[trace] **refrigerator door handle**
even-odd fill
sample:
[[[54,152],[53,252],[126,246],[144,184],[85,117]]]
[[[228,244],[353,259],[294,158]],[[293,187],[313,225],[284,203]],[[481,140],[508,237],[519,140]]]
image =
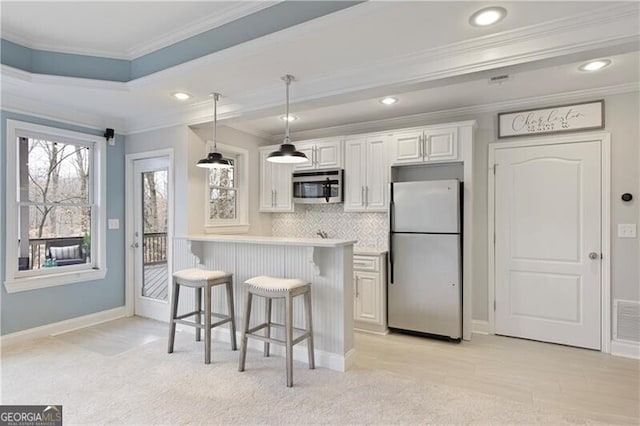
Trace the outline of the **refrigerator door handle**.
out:
[[[394,284],[394,268],[393,245],[393,210],[394,206],[393,187],[393,183],[390,183],[390,194],[389,217],[390,224],[389,227],[389,280],[390,284]]]
[[[393,234],[391,231],[389,234],[389,280],[390,284],[394,284],[394,268],[393,247]]]

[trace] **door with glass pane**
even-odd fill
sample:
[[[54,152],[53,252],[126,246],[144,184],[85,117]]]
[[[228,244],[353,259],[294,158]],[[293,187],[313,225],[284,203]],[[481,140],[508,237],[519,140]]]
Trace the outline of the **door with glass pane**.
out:
[[[170,242],[167,236],[170,209],[169,202],[169,159],[164,157],[139,160],[134,161],[134,221],[135,275],[135,315],[166,321],[168,317],[168,305],[170,286],[170,273],[168,265],[168,251]]]

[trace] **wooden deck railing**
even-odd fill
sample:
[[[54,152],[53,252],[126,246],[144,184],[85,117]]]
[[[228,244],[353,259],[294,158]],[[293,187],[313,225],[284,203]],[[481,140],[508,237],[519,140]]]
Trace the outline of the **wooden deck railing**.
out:
[[[143,235],[143,261],[144,265],[149,265],[165,263],[167,260],[167,233],[148,233]],[[46,258],[46,251],[47,243],[55,241],[76,241],[83,236],[75,236],[73,237],[48,238],[30,239],[29,244],[29,257],[30,261],[29,268],[34,269],[40,269],[43,265]]]
[[[83,236],[75,236],[71,237],[47,238],[29,239],[29,255],[30,263],[29,267],[32,269],[40,269],[44,263],[46,256],[46,251],[47,243],[55,241],[71,241],[75,242],[79,239],[82,240]]]
[[[167,261],[167,233],[145,233],[143,236],[143,261],[144,265],[150,265],[164,263]]]

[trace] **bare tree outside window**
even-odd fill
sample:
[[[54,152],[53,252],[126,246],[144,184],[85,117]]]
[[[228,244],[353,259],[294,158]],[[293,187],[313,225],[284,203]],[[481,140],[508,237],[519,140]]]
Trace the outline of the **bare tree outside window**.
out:
[[[18,137],[18,142],[20,149],[20,187],[19,191],[21,256],[25,256],[23,242],[29,241],[30,268],[36,269],[42,266],[58,266],[54,261],[44,265],[44,259],[54,257],[51,252],[59,254],[60,266],[78,263],[86,263],[89,249],[84,242],[90,241],[92,208],[89,189],[90,179],[90,172],[89,168],[91,152],[89,146],[39,138]],[[60,247],[71,247],[67,253],[57,249]],[[57,247],[52,252],[51,247]]]
[[[237,189],[235,160],[230,159],[234,167],[226,169],[211,169],[209,176],[209,220],[232,220],[237,218]]]

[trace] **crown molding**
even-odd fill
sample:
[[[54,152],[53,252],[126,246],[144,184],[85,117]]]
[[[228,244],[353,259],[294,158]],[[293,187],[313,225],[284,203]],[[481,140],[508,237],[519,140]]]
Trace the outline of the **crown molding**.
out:
[[[205,16],[200,19],[173,30],[162,36],[150,41],[136,45],[127,50],[126,54],[126,58],[132,60],[189,38],[239,19],[275,5],[284,0],[270,1],[264,1],[247,1],[228,3],[227,7],[224,11],[218,12],[214,15]]]
[[[463,107],[378,120],[362,122],[345,125],[295,132],[291,132],[292,140],[303,140],[342,135],[353,135],[365,133],[371,133],[411,127],[418,127],[439,120],[458,120],[462,117],[468,117],[475,114],[494,113],[549,104],[556,104],[577,101],[590,98],[609,96],[629,93],[640,92],[640,82],[629,83],[553,94]],[[284,135],[279,134],[270,136],[269,141],[279,141]]]
[[[133,46],[124,51],[116,50],[86,48],[34,40],[20,35],[13,31],[5,29],[1,31],[2,38],[12,42],[31,49],[62,53],[83,55],[124,60],[132,60],[197,35],[204,32],[218,27],[272,6],[281,2],[282,0],[267,0],[259,1],[228,2],[224,10],[200,18],[177,28],[173,28],[168,32],[153,39]]]
[[[301,79],[296,84],[293,106],[308,102],[331,102],[332,97],[352,95],[392,87],[396,89],[419,83],[512,65],[567,55],[592,51],[599,48],[623,45],[640,41],[640,30],[637,25],[640,10],[637,3],[626,3],[620,6],[606,7],[596,13],[583,14],[413,53],[409,55],[382,58],[374,62],[347,69],[340,72]],[[366,2],[277,32],[176,66],[126,83],[33,74],[5,66],[1,68],[3,83],[16,84],[32,83],[92,88],[111,91],[128,91],[135,95],[141,90],[148,90],[150,85],[160,85],[169,78],[194,68],[213,67],[227,61],[239,61],[260,49],[341,23],[347,23],[394,6],[388,2]],[[127,133],[136,133],[178,125],[198,124],[211,120],[210,104],[208,100],[161,114],[134,114],[121,120]],[[282,106],[282,85],[276,83],[253,90],[231,95],[222,101],[219,121]],[[57,107],[53,112],[65,109]]]
[[[122,82],[61,76],[33,73],[15,68],[4,64],[0,64],[0,77],[2,80],[2,85],[9,84],[14,85],[27,83],[68,87],[80,87],[90,89],[94,89],[112,91],[120,91],[129,92],[130,90],[126,83]]]
[[[399,57],[387,58],[341,71],[300,80],[296,82],[296,94],[291,105],[315,101],[382,88],[395,88],[504,67],[609,47],[640,42],[640,32],[637,24],[639,9],[637,4],[605,8],[597,14],[581,14],[575,19],[571,17],[426,50]],[[339,12],[331,17],[321,17],[304,26],[293,27],[193,61],[127,83],[131,88],[162,81],[164,73],[181,73],[196,67],[208,66],[213,67],[222,62],[238,60],[256,50],[298,35],[300,31],[304,32],[315,31],[328,25],[353,19],[363,12],[370,13],[389,6],[387,2],[367,2]],[[220,119],[240,117],[246,114],[281,106],[281,85],[274,84],[233,96],[233,105]],[[153,123],[153,118],[147,117],[139,123],[131,123],[131,129],[141,129],[162,126],[162,122]],[[177,125],[182,119],[178,116],[163,118]]]
[[[6,111],[37,117],[67,124],[93,129],[102,130],[108,127],[115,129],[117,134],[127,134],[126,123],[118,117],[111,117],[89,113],[85,111],[44,102],[40,99],[33,99],[17,95],[2,93],[0,109]],[[68,118],[73,116],[73,120]]]
[[[127,82],[132,86],[146,86],[161,82],[166,78],[180,75],[193,69],[200,69],[204,67],[215,67],[222,63],[239,60],[254,55],[256,51],[262,50],[272,46],[278,46],[284,42],[323,30],[339,24],[343,24],[359,20],[379,10],[389,7],[388,2],[370,1],[365,2],[325,15],[316,18],[298,25],[292,26],[264,36],[244,42],[231,48],[221,50],[157,72]]]
[[[119,51],[90,48],[83,48],[75,46],[65,46],[58,43],[39,42],[23,36],[9,30],[2,29],[1,36],[4,39],[30,49],[35,50],[61,53],[83,55],[122,60],[130,60],[127,54]]]

